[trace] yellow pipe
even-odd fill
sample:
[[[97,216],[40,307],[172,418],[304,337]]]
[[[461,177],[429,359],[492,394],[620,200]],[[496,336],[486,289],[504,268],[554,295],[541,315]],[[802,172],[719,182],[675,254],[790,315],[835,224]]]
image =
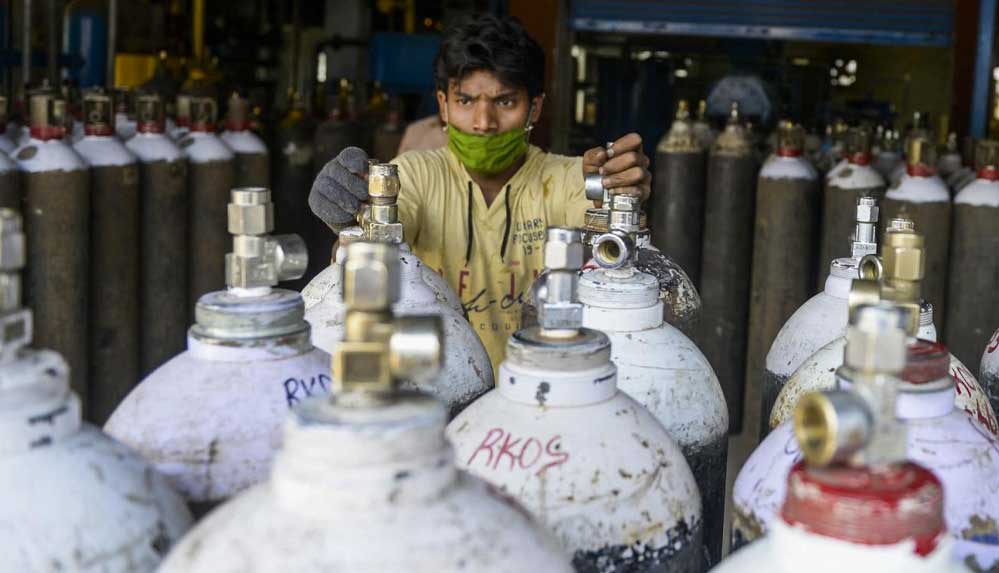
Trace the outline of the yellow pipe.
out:
[[[193,38],[193,54],[196,64],[200,64],[203,62],[204,50],[204,29],[205,7],[205,0],[193,0],[193,28],[192,32]]]

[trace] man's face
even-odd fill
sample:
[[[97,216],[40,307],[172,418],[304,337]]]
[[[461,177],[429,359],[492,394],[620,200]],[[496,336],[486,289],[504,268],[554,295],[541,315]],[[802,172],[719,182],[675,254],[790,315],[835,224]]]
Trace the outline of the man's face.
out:
[[[466,75],[463,79],[450,81],[447,95],[438,90],[437,95],[442,121],[451,124],[459,130],[468,133],[486,135],[504,132],[525,127],[528,123],[528,117],[530,113],[530,123],[536,123],[540,114],[544,95],[533,98],[533,110],[526,88],[514,88],[504,84],[490,71],[478,70]]]

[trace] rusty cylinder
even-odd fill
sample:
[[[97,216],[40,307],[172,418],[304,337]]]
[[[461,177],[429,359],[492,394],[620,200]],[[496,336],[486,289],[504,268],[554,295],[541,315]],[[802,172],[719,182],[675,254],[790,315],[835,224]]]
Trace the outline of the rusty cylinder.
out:
[[[999,322],[999,226],[999,141],[983,140],[978,143],[975,153],[975,164],[978,174],[977,179],[959,192],[954,201],[954,214],[948,283],[948,292],[952,293],[947,302],[946,338],[952,353],[960,360],[971,367],[975,375],[979,376],[976,366],[993,330]],[[995,396],[990,381],[983,380],[994,411],[999,411],[999,396]]]
[[[819,255],[817,263],[818,286],[824,285],[829,273],[829,263],[838,258],[850,256],[845,247],[850,244],[855,230],[857,198],[862,197],[875,197],[879,203],[883,200],[885,191],[885,180],[871,164],[871,134],[867,129],[858,127],[849,129],[846,138],[846,164],[826,178],[821,210],[822,216]]]
[[[669,255],[688,275],[695,285],[699,285],[704,215],[704,204],[706,155],[695,134],[686,101],[680,100],[675,119],[670,129],[658,145],[656,152],[655,192],[651,196],[650,208],[653,244],[661,251]]]
[[[910,218],[925,236],[926,256],[925,278],[922,284],[923,299],[935,306],[934,322],[938,332],[946,332],[946,294],[952,207],[950,191],[946,185],[936,174],[936,149],[928,134],[913,132],[906,143],[906,171],[897,185],[888,190],[881,208],[881,226],[883,230],[892,218]]]
[[[164,102],[158,94],[139,95],[136,103],[137,133],[125,145],[140,158],[141,199],[140,268],[140,305],[141,341],[140,366],[143,377],[186,348],[188,283],[187,276],[189,237],[187,179],[188,164],[184,155],[165,131]]]
[[[73,147],[90,165],[91,216],[90,237],[90,369],[88,373],[90,388],[90,406],[86,416],[96,424],[102,424],[139,379],[139,208],[140,195],[138,160],[115,135],[112,98],[101,89],[85,93],[83,100],[84,122],[84,136]]]
[[[85,413],[89,404],[88,380],[89,293],[90,253],[90,197],[89,167],[83,158],[63,141],[63,118],[56,112],[60,109],[51,93],[39,92],[29,95],[30,139],[15,151],[14,158],[23,174],[24,218],[28,254],[25,287],[28,303],[34,310],[35,346],[54,350],[63,356],[70,368],[71,387],[80,397]]]
[[[224,289],[225,283],[224,271],[218,263],[230,249],[231,238],[227,230],[227,208],[234,179],[234,153],[214,134],[216,115],[216,105],[213,99],[206,97],[192,97],[190,101],[190,132],[179,143],[188,160],[189,225],[189,242],[188,275],[190,315],[193,319],[193,306],[202,295]]]
[[[705,219],[700,288],[703,309],[697,337],[698,344],[715,370],[723,389],[729,410],[730,434],[739,432],[742,425],[747,322],[750,284],[757,163],[747,131],[740,119],[737,104],[733,105],[728,125],[715,141],[709,154],[705,206]]]
[[[249,102],[237,93],[233,93],[229,99],[224,131],[219,137],[235,153],[234,166],[234,187],[270,187],[270,161],[267,148],[262,139],[250,129]]]
[[[805,133],[803,127],[783,121],[779,127],[776,153],[767,160],[761,169],[757,184],[747,348],[746,380],[749,396],[756,396],[762,393],[766,355],[781,328],[794,312],[814,293],[815,261],[814,253],[818,242],[819,185],[817,172],[803,153]]]

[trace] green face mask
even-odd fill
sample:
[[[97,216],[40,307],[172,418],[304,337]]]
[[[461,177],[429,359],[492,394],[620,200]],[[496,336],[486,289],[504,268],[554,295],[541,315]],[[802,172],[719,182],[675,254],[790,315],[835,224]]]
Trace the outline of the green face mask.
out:
[[[488,175],[493,175],[501,172],[513,165],[528,149],[527,132],[526,127],[490,135],[477,135],[464,132],[459,130],[452,125],[448,123],[448,147],[465,166],[469,170]]]

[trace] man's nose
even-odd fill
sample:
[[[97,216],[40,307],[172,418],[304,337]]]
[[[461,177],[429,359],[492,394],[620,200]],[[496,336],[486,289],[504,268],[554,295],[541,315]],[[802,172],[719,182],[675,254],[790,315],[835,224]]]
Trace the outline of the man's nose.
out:
[[[494,107],[491,102],[485,101],[481,101],[476,103],[473,120],[473,127],[476,133],[491,133],[496,131],[498,127]]]

